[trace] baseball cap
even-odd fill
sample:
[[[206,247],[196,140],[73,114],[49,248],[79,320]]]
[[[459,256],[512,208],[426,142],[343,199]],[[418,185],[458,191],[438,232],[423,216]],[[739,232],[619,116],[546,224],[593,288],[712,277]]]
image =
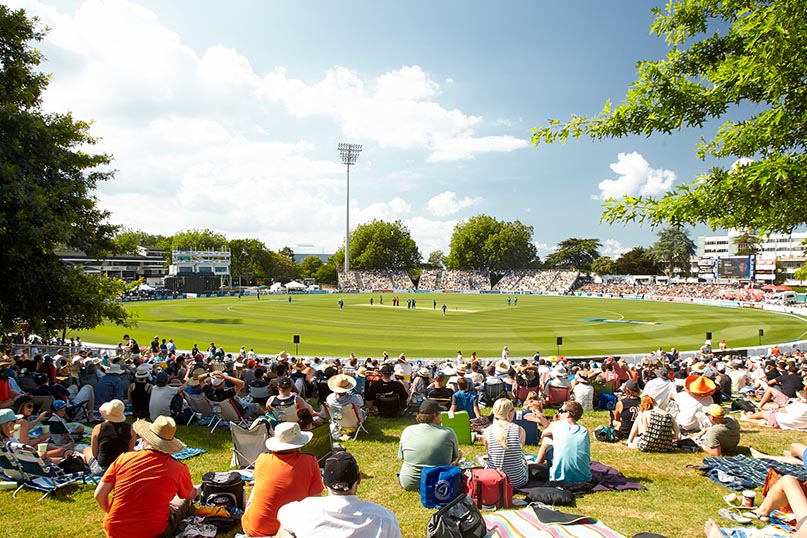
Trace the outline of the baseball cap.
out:
[[[426,415],[434,415],[440,413],[442,410],[439,405],[436,401],[427,399],[420,405],[418,413]]]
[[[346,491],[350,490],[359,478],[359,470],[358,465],[354,457],[346,451],[336,453],[331,457],[326,460],[323,473],[323,483],[330,489],[338,491]]]
[[[291,387],[291,382],[290,378],[286,377],[282,377],[277,380],[278,387],[285,389],[287,389]]]
[[[725,416],[725,410],[721,405],[717,404],[713,404],[705,407],[704,413],[711,416],[719,418]]]
[[[380,371],[383,375],[387,375],[388,376],[393,374],[394,370],[392,366],[388,364],[386,364],[381,367]]]
[[[53,411],[58,411],[63,409],[67,407],[67,403],[63,400],[54,400],[51,405]]]

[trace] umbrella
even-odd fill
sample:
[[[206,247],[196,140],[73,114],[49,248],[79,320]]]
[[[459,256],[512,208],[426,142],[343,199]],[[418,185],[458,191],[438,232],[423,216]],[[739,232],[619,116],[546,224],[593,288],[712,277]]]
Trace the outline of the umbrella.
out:
[[[792,288],[788,286],[784,285],[779,285],[774,287],[775,291],[792,291]]]
[[[139,291],[153,291],[157,288],[155,288],[145,283],[141,283],[139,287]]]

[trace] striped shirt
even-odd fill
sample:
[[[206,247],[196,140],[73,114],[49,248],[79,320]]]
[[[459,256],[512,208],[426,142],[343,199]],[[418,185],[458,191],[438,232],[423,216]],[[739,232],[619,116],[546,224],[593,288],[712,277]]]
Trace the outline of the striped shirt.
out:
[[[484,434],[488,447],[488,467],[498,469],[508,476],[514,488],[520,487],[528,482],[528,473],[520,439],[520,428],[517,424],[509,423],[506,429],[507,433],[507,449],[502,448],[496,439],[497,426],[493,425],[484,430]]]

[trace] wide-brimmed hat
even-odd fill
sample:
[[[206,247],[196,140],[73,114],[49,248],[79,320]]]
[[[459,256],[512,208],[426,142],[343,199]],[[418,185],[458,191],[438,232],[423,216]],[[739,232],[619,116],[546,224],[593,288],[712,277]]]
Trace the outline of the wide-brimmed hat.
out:
[[[106,420],[110,422],[117,423],[125,422],[125,418],[124,414],[125,406],[121,400],[114,399],[101,405],[99,409],[100,415]]]
[[[119,375],[120,375],[124,373],[122,369],[119,364],[115,363],[113,363],[105,370],[106,374]]]
[[[273,452],[299,449],[308,443],[313,436],[313,433],[307,431],[305,432],[301,431],[299,424],[295,422],[284,422],[275,427],[275,435],[267,439],[265,445],[268,450]]]
[[[509,363],[505,360],[501,360],[495,363],[495,370],[497,374],[503,374],[508,372],[510,367]]]
[[[329,388],[335,393],[346,393],[352,391],[356,386],[357,382],[353,377],[343,374],[339,374],[331,377],[327,382]]]
[[[702,362],[698,362],[694,364],[693,364],[691,368],[691,372],[700,374],[701,372],[702,374],[706,367],[706,364]]]
[[[0,424],[4,424],[9,422],[13,422],[22,419],[24,415],[16,414],[11,408],[7,408],[3,409],[0,409]]]
[[[186,385],[193,387],[197,386],[202,383],[200,378],[204,373],[205,375],[206,371],[204,368],[195,368],[192,372],[190,379],[189,378]]]
[[[554,377],[561,378],[566,377],[568,376],[568,372],[566,368],[566,367],[561,364],[558,364],[552,369],[551,374]]]
[[[0,359],[0,366],[8,366],[13,364],[13,362],[11,358],[6,355],[3,355]]]
[[[422,377],[429,378],[431,374],[431,373],[429,369],[424,367],[425,368],[421,368],[418,372],[418,375]]]
[[[158,416],[156,420],[152,423],[144,419],[138,420],[133,424],[133,428],[136,434],[143,439],[156,450],[169,454],[175,454],[185,448],[185,444],[175,437],[177,427],[173,418],[164,416]]]
[[[147,379],[150,377],[150,373],[149,368],[145,365],[141,365],[139,366],[138,366],[135,374],[135,378],[143,380],[143,379]]]
[[[686,391],[695,396],[704,396],[712,394],[717,389],[714,381],[705,377],[696,375],[691,375],[684,381],[684,386]]]

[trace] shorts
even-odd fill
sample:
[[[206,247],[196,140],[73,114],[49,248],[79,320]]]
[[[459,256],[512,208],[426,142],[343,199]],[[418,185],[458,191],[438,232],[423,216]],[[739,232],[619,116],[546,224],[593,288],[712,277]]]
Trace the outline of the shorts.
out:
[[[97,459],[95,457],[91,457],[89,463],[88,461],[88,466],[93,475],[102,475],[106,472],[106,468],[101,467],[98,463]]]
[[[781,407],[787,405],[790,399],[787,395],[780,391],[776,391],[776,393],[773,399],[775,403]]]
[[[801,457],[802,461],[802,463],[804,466],[806,461],[807,463],[807,449],[806,447]]]
[[[771,409],[765,414],[765,418],[770,426],[776,428],[780,428],[777,420],[775,415],[778,410],[776,409]]]

